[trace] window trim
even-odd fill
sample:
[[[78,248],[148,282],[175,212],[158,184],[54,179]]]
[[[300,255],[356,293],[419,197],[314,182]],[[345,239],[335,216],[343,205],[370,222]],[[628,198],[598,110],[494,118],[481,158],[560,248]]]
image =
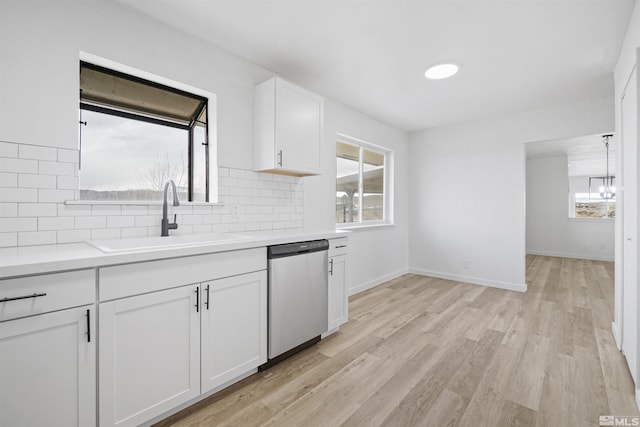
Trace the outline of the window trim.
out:
[[[192,202],[195,203],[218,204],[219,200],[218,185],[217,132],[217,124],[214,120],[217,116],[217,98],[216,94],[176,81],[95,55],[84,51],[79,51],[79,62],[85,63],[117,73],[139,81],[147,82],[175,93],[185,93],[208,101],[203,104],[206,108],[207,122],[207,131],[204,136],[208,150],[208,156],[205,160],[207,165],[208,176],[206,182],[206,202]],[[189,130],[190,126],[183,127],[178,123],[142,116],[140,118],[136,117],[133,119],[155,123],[151,120],[158,120],[163,123],[154,122],[158,124]],[[191,170],[188,177],[190,198],[191,197],[193,174]],[[112,111],[125,114],[135,114],[117,110],[107,111],[96,111],[102,113],[115,115]],[[189,132],[189,146],[187,154],[191,159],[192,132]],[[141,200],[139,201],[130,201],[140,204],[149,204],[155,201]],[[78,94],[77,104],[81,110],[81,103],[79,91]],[[113,204],[122,204],[123,201],[113,200]],[[91,105],[91,107],[111,109]],[[81,157],[80,146],[78,156]],[[84,200],[78,199],[82,203]]]
[[[394,153],[391,149],[340,133],[336,133],[335,143],[343,143],[359,147],[359,179],[358,188],[359,194],[363,194],[364,186],[364,171],[363,152],[365,149],[384,156],[383,185],[383,220],[363,220],[362,214],[364,203],[360,203],[358,210],[358,221],[341,223],[336,222],[336,229],[346,230],[347,229],[357,229],[374,228],[394,225],[393,216],[393,211],[394,195],[392,194],[393,182],[393,159]],[[333,173],[336,180],[337,180],[337,173]],[[335,160],[338,155],[334,155]]]

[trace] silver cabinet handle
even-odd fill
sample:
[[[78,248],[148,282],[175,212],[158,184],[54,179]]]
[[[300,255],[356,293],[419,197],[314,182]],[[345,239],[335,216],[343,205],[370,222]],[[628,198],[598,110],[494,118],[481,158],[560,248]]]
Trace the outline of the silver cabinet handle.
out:
[[[334,247],[336,248],[334,249],[344,248],[348,246],[346,245],[339,245]]]
[[[278,155],[279,159],[278,162],[278,166],[281,167],[283,166],[283,150],[279,150]]]
[[[332,277],[333,275],[333,259],[330,259],[330,270],[329,272]]]
[[[0,299],[0,303],[18,300],[33,298],[42,297],[48,295],[45,293],[34,293],[34,294],[16,297],[6,298]]]

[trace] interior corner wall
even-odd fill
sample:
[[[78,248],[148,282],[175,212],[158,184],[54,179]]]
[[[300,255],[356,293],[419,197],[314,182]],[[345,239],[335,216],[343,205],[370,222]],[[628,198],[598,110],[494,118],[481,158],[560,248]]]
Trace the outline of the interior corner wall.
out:
[[[559,156],[527,159],[526,168],[526,246],[527,254],[610,261],[614,259],[614,219],[584,219],[568,217],[569,184],[567,156]]]
[[[536,141],[566,138],[609,132],[613,129],[613,98],[609,98],[586,103],[567,105],[411,133],[409,149],[409,229],[409,267],[411,272],[460,281],[517,290],[526,290],[525,271],[525,158],[524,143]]]
[[[305,226],[313,228],[334,228],[336,223],[335,200],[336,170],[336,137],[338,133],[350,136],[393,151],[393,171],[388,175],[393,177],[393,181],[388,184],[394,195],[394,225],[369,228],[354,229],[349,236],[349,286],[348,291],[350,295],[363,291],[407,272],[408,268],[408,167],[408,134],[331,100],[325,100],[324,128],[322,157],[325,173],[318,176],[305,178]],[[322,190],[329,188],[333,191]]]

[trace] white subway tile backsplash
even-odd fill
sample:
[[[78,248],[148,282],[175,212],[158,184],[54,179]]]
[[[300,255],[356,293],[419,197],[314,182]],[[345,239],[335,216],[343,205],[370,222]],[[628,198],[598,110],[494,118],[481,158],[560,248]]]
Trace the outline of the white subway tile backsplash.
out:
[[[18,246],[42,245],[49,244],[56,244],[56,231],[34,231],[32,232],[18,232]]]
[[[190,225],[203,224],[203,215],[197,215],[191,214],[193,215],[181,215],[178,222],[186,225]]]
[[[87,216],[75,216],[75,228],[78,229],[106,228],[106,216],[98,216],[91,215]]]
[[[148,229],[145,227],[130,227],[128,228],[123,228],[121,231],[123,240],[125,238],[132,238],[147,237],[148,235]]]
[[[18,211],[17,216],[22,217],[57,217],[58,211],[58,205],[54,203],[19,203],[18,206]]]
[[[18,174],[18,186],[21,188],[56,189],[56,176],[51,175],[33,174]]]
[[[198,234],[211,233],[213,230],[212,225],[208,224],[201,224],[199,225],[193,225],[193,232],[194,234]]]
[[[17,217],[18,215],[18,203],[12,203],[0,202],[0,217],[4,218],[7,217]]]
[[[107,216],[107,228],[115,228],[130,227],[134,227],[134,222],[135,216]]]
[[[14,173],[0,172],[0,187],[17,187],[18,185],[18,174]]]
[[[122,215],[148,215],[149,211],[149,210],[148,206],[144,205],[123,205],[121,209]]]
[[[17,158],[18,156],[18,150],[19,144],[12,143],[6,142],[0,142],[0,157],[8,157]]]
[[[238,186],[237,185],[237,180],[236,178],[224,177],[220,177],[218,182],[219,186],[225,186],[230,188]]]
[[[58,149],[57,154],[57,161],[59,162],[70,163],[78,163],[79,159],[79,151],[77,150],[62,149]]]
[[[135,227],[145,227],[160,226],[161,222],[161,216],[145,215],[135,216],[134,223]]]
[[[203,215],[203,216],[202,220],[203,224],[217,224],[221,223],[220,215],[216,215],[212,214],[213,215]]]
[[[121,230],[118,228],[114,228],[112,229],[91,229],[91,240],[115,239],[121,239]]]
[[[100,204],[67,202],[78,198],[78,150],[72,150],[2,142],[0,146],[0,218],[0,247],[56,243],[77,242],[92,239],[113,239],[160,235],[162,204]],[[178,235],[215,232],[237,232],[302,227],[304,216],[304,188],[303,179],[251,171],[218,167],[220,204],[206,205],[184,203],[178,207],[169,206],[169,216],[177,215],[179,228],[170,233]]]
[[[88,216],[92,214],[92,210],[91,205],[88,205],[58,204],[58,216]]]
[[[0,232],[10,232],[31,231],[35,231],[38,229],[37,226],[38,218],[3,218],[0,222]]]
[[[120,205],[105,205],[102,204],[98,205],[91,205],[91,215],[120,215],[122,211]]]
[[[61,244],[62,243],[66,243],[79,242],[86,241],[91,239],[91,230],[60,230],[56,232],[57,239],[57,243]]]
[[[69,230],[74,229],[74,217],[39,217],[38,220],[38,230],[42,231],[51,230]]]
[[[73,190],[44,189],[38,189],[38,202],[44,203],[48,203],[52,202],[57,203],[62,203],[68,200],[73,200],[75,195]]]
[[[20,144],[18,153],[19,158],[26,159],[42,160],[57,161],[57,148],[51,147],[39,146],[23,144]]]
[[[25,159],[13,158],[0,157],[0,172],[27,173],[38,173],[38,160],[29,160]]]
[[[38,190],[30,188],[0,188],[0,199],[4,202],[38,202]]]
[[[74,190],[78,189],[79,182],[78,177],[72,176],[64,176],[60,175],[62,176],[57,176],[57,188],[60,189],[65,189]]]
[[[11,232],[7,233],[0,233],[0,247],[10,247],[17,246],[18,242],[17,236],[17,232]]]
[[[229,176],[233,178],[244,178],[245,176],[245,172],[244,170],[236,169],[230,169],[229,172]]]
[[[72,163],[66,163],[54,161],[39,161],[38,168],[40,174],[58,175],[69,176],[75,176],[75,169],[76,165]]]

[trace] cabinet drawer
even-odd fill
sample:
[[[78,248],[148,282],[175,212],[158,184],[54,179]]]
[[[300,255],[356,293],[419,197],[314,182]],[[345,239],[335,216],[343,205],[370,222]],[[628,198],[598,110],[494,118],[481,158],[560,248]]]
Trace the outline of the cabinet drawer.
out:
[[[95,270],[82,270],[70,272],[42,275],[10,279],[0,280],[0,317],[1,321],[64,309],[94,303],[95,299]]]
[[[105,301],[167,289],[180,286],[262,270],[266,269],[266,248],[262,247],[237,251],[225,252],[124,265],[101,268],[99,272],[99,301]]]
[[[329,251],[328,256],[330,257],[339,255],[343,255],[347,254],[348,246],[348,240],[345,236],[341,238],[331,239],[329,241],[330,246],[329,247]]]

